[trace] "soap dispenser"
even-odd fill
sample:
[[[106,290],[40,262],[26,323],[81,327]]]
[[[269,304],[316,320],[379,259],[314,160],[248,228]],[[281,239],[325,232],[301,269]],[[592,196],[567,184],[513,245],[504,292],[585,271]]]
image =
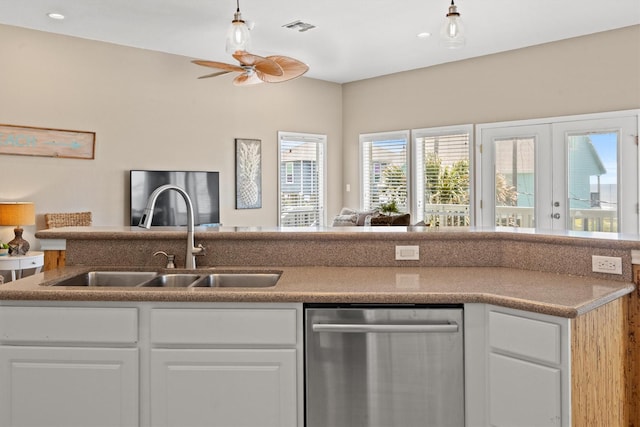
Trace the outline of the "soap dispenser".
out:
[[[162,251],[158,251],[153,254],[155,256],[160,254],[166,256],[167,258],[167,263],[166,268],[169,269],[174,269],[175,267],[175,255],[171,254],[167,254],[166,252]]]

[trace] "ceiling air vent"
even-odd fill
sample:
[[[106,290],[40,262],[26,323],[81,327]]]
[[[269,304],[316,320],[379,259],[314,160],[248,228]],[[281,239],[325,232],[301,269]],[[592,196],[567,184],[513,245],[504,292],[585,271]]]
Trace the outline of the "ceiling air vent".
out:
[[[283,27],[296,30],[300,32],[305,32],[311,29],[316,28],[316,26],[308,23],[303,22],[299,20],[297,20],[287,24],[283,25]]]

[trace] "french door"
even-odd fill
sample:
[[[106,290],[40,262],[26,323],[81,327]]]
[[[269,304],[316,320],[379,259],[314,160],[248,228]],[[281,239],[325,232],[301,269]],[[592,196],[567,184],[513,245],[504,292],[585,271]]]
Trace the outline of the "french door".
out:
[[[638,233],[638,117],[637,112],[573,117],[569,119],[544,120],[477,126],[481,143],[479,219],[482,225],[504,227],[528,227],[543,230],[572,230],[577,231]]]

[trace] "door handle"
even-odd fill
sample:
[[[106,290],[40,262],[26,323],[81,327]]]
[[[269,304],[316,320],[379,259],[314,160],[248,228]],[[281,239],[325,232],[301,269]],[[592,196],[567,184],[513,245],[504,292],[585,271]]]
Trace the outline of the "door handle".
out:
[[[554,213],[556,214],[552,214],[552,218],[555,219],[560,219],[561,216],[560,213]]]
[[[451,322],[449,323],[421,324],[333,324],[313,324],[311,329],[315,332],[350,333],[418,333],[416,332],[431,333],[458,332],[459,328],[457,323]]]

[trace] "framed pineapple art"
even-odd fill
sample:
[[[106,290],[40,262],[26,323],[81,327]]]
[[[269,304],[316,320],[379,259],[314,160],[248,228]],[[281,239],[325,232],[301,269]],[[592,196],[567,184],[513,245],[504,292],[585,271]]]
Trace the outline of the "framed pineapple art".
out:
[[[261,140],[253,139],[235,139],[236,181],[236,209],[250,209],[261,208],[262,200],[261,173]]]

